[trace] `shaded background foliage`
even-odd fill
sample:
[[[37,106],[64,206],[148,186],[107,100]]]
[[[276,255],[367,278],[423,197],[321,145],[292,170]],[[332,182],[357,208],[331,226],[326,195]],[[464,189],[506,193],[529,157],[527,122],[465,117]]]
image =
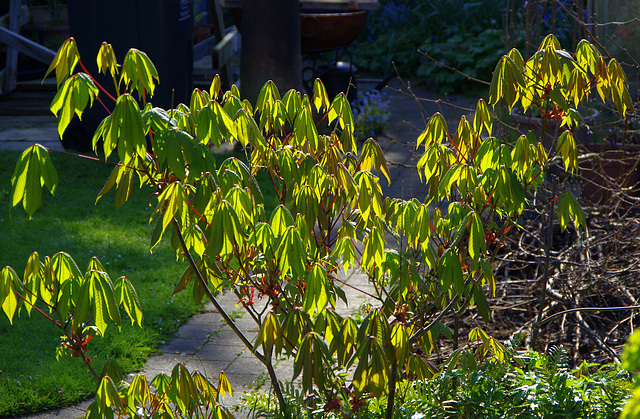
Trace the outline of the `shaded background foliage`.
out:
[[[536,48],[543,37],[549,33],[554,33],[564,47],[571,50],[583,35],[569,13],[574,10],[584,10],[581,0],[543,1],[528,2],[520,0],[480,0],[471,2],[460,0],[437,1],[399,0],[379,0],[380,7],[369,14],[366,28],[353,46],[354,59],[359,69],[380,76],[387,74],[397,69],[400,76],[438,92],[476,94],[485,87],[469,80],[464,75],[451,71],[448,67],[454,68],[472,77],[489,82],[496,62],[510,48]],[[428,54],[433,60],[421,55],[418,51]]]

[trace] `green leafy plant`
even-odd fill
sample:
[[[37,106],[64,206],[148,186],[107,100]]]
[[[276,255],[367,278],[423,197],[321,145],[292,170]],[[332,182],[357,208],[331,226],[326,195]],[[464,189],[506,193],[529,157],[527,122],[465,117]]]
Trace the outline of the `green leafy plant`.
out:
[[[489,103],[494,106],[504,102],[510,113],[518,104],[524,111],[536,108],[542,117],[541,131],[534,133],[529,131],[526,136],[520,136],[513,151],[513,156],[531,153],[536,143],[541,153],[549,152],[549,161],[560,168],[549,179],[550,188],[542,189],[538,197],[544,210],[548,234],[544,242],[545,254],[544,274],[540,286],[540,304],[536,323],[533,328],[532,341],[537,344],[538,326],[541,324],[547,284],[549,277],[549,256],[553,238],[552,227],[556,213],[562,231],[567,228],[571,219],[578,220],[584,226],[584,214],[575,197],[568,191],[567,184],[573,174],[578,172],[577,150],[574,132],[583,119],[578,107],[596,92],[602,101],[612,100],[619,114],[624,118],[634,110],[630,99],[626,77],[617,61],[613,58],[607,63],[596,47],[585,40],[579,42],[576,51],[573,55],[562,49],[554,35],[547,35],[538,49],[526,62],[518,50],[513,49],[499,61],[494,72],[490,89]],[[551,126],[551,120],[558,122],[557,128]]]
[[[504,99],[510,111],[518,102],[525,112],[531,107],[537,107],[543,118],[561,120],[561,127],[574,128],[582,118],[576,107],[584,102],[595,90],[603,102],[611,98],[620,116],[625,118],[628,113],[633,113],[633,104],[629,96],[627,78],[616,59],[610,59],[608,64],[595,46],[584,40],[579,43],[574,56],[562,49],[557,39],[552,35],[548,35],[541,44],[537,52],[526,62],[517,50],[512,50],[502,58],[494,71],[489,102],[493,105]],[[561,148],[564,141],[559,141],[558,148]]]
[[[585,363],[574,369],[568,368],[563,348],[553,348],[547,355],[531,351],[519,352],[510,346],[500,353],[506,360],[491,355],[479,362],[452,364],[429,380],[408,381],[403,379],[397,386],[398,397],[394,406],[394,418],[461,417],[518,418],[540,417],[592,418],[614,418],[619,416],[630,394],[631,384],[624,370],[615,366],[603,366]],[[283,391],[290,405],[297,406],[290,417],[297,418],[332,418],[343,417],[372,418],[383,417],[387,408],[384,400],[372,398],[365,401],[358,412],[352,412],[349,406],[343,406],[341,411],[330,411],[310,408],[302,393],[293,386],[286,386]],[[273,399],[261,391],[243,394],[244,406],[252,411],[256,417],[271,418],[283,417]],[[475,359],[471,352],[466,352],[459,358]]]
[[[625,407],[621,417],[625,419],[638,417],[640,413],[640,394],[638,376],[638,372],[640,369],[640,334],[636,330],[630,337],[624,349],[622,357],[623,360],[622,367],[634,375],[634,387],[633,394],[629,402]]]
[[[94,158],[83,158],[63,153],[51,153],[51,158],[63,183],[59,184],[53,197],[42,194],[42,209],[31,220],[21,214],[22,208],[10,210],[11,175],[21,152],[3,151],[0,156],[0,219],[2,240],[0,244],[3,265],[13,266],[21,279],[30,254],[37,250],[41,259],[46,255],[54,256],[61,248],[71,254],[83,273],[92,258],[97,256],[113,282],[125,274],[134,285],[144,314],[144,328],[131,324],[123,307],[121,328],[110,324],[103,336],[96,336],[87,346],[92,368],[100,374],[107,359],[115,359],[126,374],[140,369],[162,340],[167,340],[197,308],[189,295],[172,296],[173,284],[166,279],[179,277],[185,266],[176,262],[169,243],[161,243],[150,255],[146,238],[153,230],[145,220],[149,217],[148,190],[141,189],[127,206],[115,212],[111,198],[93,205],[97,193],[113,168],[113,163],[96,162]],[[95,391],[95,380],[79,358],[53,356],[64,333],[43,316],[33,310],[30,317],[22,307],[11,323],[0,309],[0,372],[0,416],[13,416],[75,404],[88,397]]]
[[[366,27],[353,46],[354,59],[358,67],[374,74],[385,75],[397,71],[402,77],[440,92],[474,95],[484,86],[469,81],[467,77],[444,67],[440,62],[482,80],[489,80],[493,67],[505,48],[505,29],[506,3],[502,0],[484,0],[469,2],[458,0],[430,1],[380,0],[380,8],[370,13]],[[431,56],[435,63],[418,54],[419,50]]]
[[[436,89],[446,93],[464,92],[467,96],[470,92],[476,92],[485,87],[476,80],[490,80],[495,64],[503,55],[504,47],[504,31],[500,29],[490,28],[483,29],[478,32],[459,32],[456,28],[444,36],[427,39],[419,48],[423,55],[433,58],[431,60],[425,59],[420,67],[416,69],[416,74],[428,88]]]
[[[178,417],[201,418],[220,418],[225,419],[233,417],[230,412],[219,404],[219,400],[228,393],[233,395],[229,381],[224,373],[220,373],[218,387],[214,386],[210,379],[198,371],[190,373],[182,364],[177,364],[173,369],[171,375],[159,374],[150,382],[143,376],[135,376],[130,384],[122,380],[117,386],[109,375],[104,375],[101,381],[96,394],[96,401],[88,408],[85,418],[97,418],[111,417],[115,414],[119,417]]]
[[[460,347],[460,317],[473,307],[486,323],[492,316],[486,297],[495,293],[493,266],[501,240],[529,207],[529,197],[542,187],[550,160],[546,151],[533,135],[521,136],[512,148],[492,136],[494,121],[486,101],[479,100],[472,121],[463,116],[455,130],[450,131],[442,114],[433,115],[415,145],[424,150],[417,167],[421,178],[430,186],[426,200],[383,199],[377,171],[389,181],[389,172],[381,148],[372,137],[358,148],[350,104],[342,93],[330,101],[320,80],[315,81],[312,98],[291,90],[282,95],[271,81],[265,84],[255,104],[243,101],[236,86],[223,93],[217,77],[208,91],[194,90],[190,102],[165,111],[151,105],[157,74],[145,53],[131,49],[120,68],[108,44],[103,44],[98,57],[98,69],[111,75],[118,92],[113,101],[113,112],[97,127],[92,146],[120,159],[97,199],[114,189],[117,209],[127,202],[137,183],[155,188],[151,250],[166,236],[178,257],[189,265],[175,286],[176,293],[190,287],[197,303],[207,297],[246,346],[266,368],[282,413],[292,410],[273,367],[273,359],[284,355],[294,359],[294,378],[300,377],[302,393],[309,396],[314,409],[359,411],[369,398],[386,398],[386,417],[392,417],[398,383],[431,378],[439,370],[426,359],[436,346],[437,339],[450,339],[454,352],[447,365],[472,366],[490,354],[506,362],[504,347],[478,328],[468,336],[480,344],[475,356]],[[104,92],[90,75],[73,72],[80,60],[72,38],[62,46],[52,66],[60,87],[52,106],[61,130]],[[12,205],[22,204],[30,218],[38,208],[43,186],[54,192],[58,181],[44,149],[34,145],[21,156],[13,176]],[[361,269],[373,284],[372,306],[360,324],[334,311],[338,299],[347,303],[338,270]],[[492,85],[490,106],[504,98],[510,107],[524,96],[526,67],[515,49],[499,62]],[[549,37],[531,62],[536,76],[551,84],[565,74],[555,56],[565,56]],[[255,341],[248,340],[218,303],[216,294],[228,288],[260,331]],[[109,376],[102,378],[93,412],[122,414],[122,395]],[[579,227],[585,225],[581,209],[570,193],[558,195],[561,227],[572,221]],[[231,157],[218,164],[210,148],[236,140],[247,152],[247,163]],[[190,384],[188,393],[179,386],[180,401],[172,400],[182,414],[196,412],[203,400]],[[255,176],[265,172],[280,204],[267,215],[262,190]],[[575,168],[575,144],[567,132],[557,150],[568,170]],[[134,403],[145,403],[138,390],[132,390]],[[561,97],[554,94],[548,100],[562,107]],[[179,372],[184,384],[195,377]],[[595,55],[586,55],[587,65],[597,62]],[[454,325],[450,328],[444,324],[445,315]]]
[[[62,341],[56,352],[57,357],[67,354],[81,359],[95,378],[100,378],[91,366],[92,359],[87,354],[88,349],[87,344],[97,335],[104,335],[109,323],[114,323],[119,327],[122,321],[119,306],[123,306],[133,324],[142,325],[142,313],[136,292],[128,279],[123,276],[114,283],[106,273],[104,268],[97,258],[92,259],[86,271],[82,273],[72,258],[68,254],[60,252],[52,257],[46,257],[41,260],[37,253],[33,253],[28,260],[22,280],[11,267],[5,267],[0,274],[0,301],[5,314],[11,323],[17,311],[23,308],[29,316],[32,311],[38,312],[63,332]]]

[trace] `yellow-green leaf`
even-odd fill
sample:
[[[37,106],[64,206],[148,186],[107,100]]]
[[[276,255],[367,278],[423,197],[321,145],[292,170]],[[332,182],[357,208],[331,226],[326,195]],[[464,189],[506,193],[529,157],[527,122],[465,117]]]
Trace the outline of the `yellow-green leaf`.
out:
[[[155,88],[155,82],[159,82],[159,78],[157,70],[147,55],[143,52],[133,48],[127,52],[124,59],[121,76],[121,79],[127,87],[131,84],[131,90],[137,90],[140,98],[144,97],[146,92],[153,96]]]
[[[381,171],[386,178],[389,184],[391,184],[390,175],[386,160],[384,154],[377,141],[370,137],[364,144],[362,148],[360,160],[360,170],[366,171],[370,171],[374,168]]]
[[[572,172],[576,172],[578,168],[577,151],[575,142],[572,132],[566,129],[560,136],[557,142],[556,149],[561,156],[566,170]]]
[[[328,279],[326,270],[320,264],[315,264],[309,273],[307,279],[303,304],[304,310],[311,315],[316,311],[321,312],[325,309],[329,301],[328,292]]]
[[[213,79],[210,86],[209,93],[211,98],[215,100],[221,95],[221,82],[220,75],[216,74]]]
[[[117,301],[122,305],[129,316],[133,325],[137,323],[142,328],[143,314],[137,294],[133,285],[125,276],[122,276],[115,285],[115,292]]]
[[[98,95],[98,89],[91,78],[86,73],[80,73],[72,76],[67,80],[63,84],[54,97],[50,106],[50,110],[58,119],[58,132],[61,137],[74,116],[78,116],[80,120],[87,105],[92,106],[94,100]]]
[[[280,268],[283,274],[290,273],[295,277],[302,277],[306,271],[307,255],[304,249],[299,233],[295,227],[296,226],[289,226],[284,231],[277,249],[276,253]]]
[[[464,296],[464,283],[462,269],[458,254],[451,249],[448,249],[440,259],[438,270],[443,290],[447,290],[452,284],[457,295]]]
[[[72,75],[75,68],[80,58],[75,40],[72,36],[66,40],[59,48],[43,79],[44,80],[55,68],[56,74],[56,79],[57,87],[59,87],[63,80]]]
[[[476,135],[480,135],[483,127],[485,127],[489,136],[492,132],[492,119],[488,108],[485,101],[483,99],[479,99],[477,103],[476,109],[474,114],[473,125]]]
[[[0,305],[5,313],[11,324],[12,324],[14,316],[18,306],[18,299],[15,293],[16,285],[20,283],[19,277],[11,267],[7,266],[2,271],[0,275]]]
[[[264,345],[266,354],[271,352],[275,348],[277,353],[282,347],[282,332],[277,317],[273,312],[269,312],[264,319],[260,328],[259,335],[255,342],[254,351],[257,349],[258,345]]]
[[[51,162],[48,152],[41,146],[36,144],[25,150],[21,155],[17,163],[11,179],[12,187],[11,198],[12,208],[22,201],[24,209],[31,218],[40,205],[42,197],[42,186],[46,186],[53,195],[58,182],[57,174]]]
[[[117,410],[124,408],[124,404],[120,397],[119,393],[115,384],[109,376],[106,376],[102,378],[96,394],[96,403],[99,407],[99,412],[105,415],[102,417],[107,417],[108,408],[114,408]]]
[[[316,78],[314,82],[313,89],[313,103],[317,110],[321,112],[329,107],[330,104],[328,96],[324,85],[319,78]]]
[[[472,212],[471,221],[469,231],[469,253],[475,266],[477,266],[479,258],[486,252],[486,247],[484,231],[482,220],[480,216],[476,212]]]
[[[231,396],[233,396],[233,390],[231,385],[226,375],[223,370],[219,375],[219,384],[218,389],[221,396],[224,397],[227,393]]]
[[[442,115],[437,111],[430,119],[424,132],[420,134],[417,140],[416,149],[419,147],[422,142],[425,142],[425,149],[430,148],[432,144],[441,144],[446,137],[447,133],[447,126],[446,121]]]
[[[99,50],[97,58],[97,64],[99,73],[105,74],[110,73],[113,78],[118,71],[118,65],[116,57],[112,45],[107,43],[108,42],[103,42]]]
[[[568,191],[564,191],[560,196],[558,200],[558,215],[562,232],[564,231],[568,225],[570,220],[572,220],[576,228],[586,227],[585,218],[582,208],[572,193]]]

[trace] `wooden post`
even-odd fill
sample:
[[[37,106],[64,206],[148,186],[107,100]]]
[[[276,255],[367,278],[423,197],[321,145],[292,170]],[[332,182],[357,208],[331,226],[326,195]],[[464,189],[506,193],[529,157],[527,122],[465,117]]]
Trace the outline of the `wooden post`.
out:
[[[254,104],[264,83],[270,80],[274,81],[282,94],[290,89],[303,91],[301,60],[299,0],[279,0],[278,7],[274,7],[273,3],[262,0],[242,0],[242,26],[240,91],[243,97]]]
[[[218,0],[208,0],[209,9],[212,14],[213,33],[219,45],[225,37],[225,27],[223,19],[222,9]],[[218,65],[221,79],[222,89],[226,90],[230,88],[232,83],[231,75],[229,73],[226,62],[219,62],[217,55],[216,57],[212,57],[213,66]],[[216,49],[216,55],[218,52]]]
[[[8,46],[7,50],[4,83],[2,87],[3,92],[7,93],[15,89],[17,78],[17,73],[18,51],[14,48]],[[20,5],[20,0],[10,0],[9,26],[9,30],[15,33],[19,33],[19,28],[20,26],[18,16]]]

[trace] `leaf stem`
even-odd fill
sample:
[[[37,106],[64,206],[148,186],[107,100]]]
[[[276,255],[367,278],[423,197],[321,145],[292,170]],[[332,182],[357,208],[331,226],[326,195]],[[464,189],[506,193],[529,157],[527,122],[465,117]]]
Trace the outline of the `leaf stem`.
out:
[[[281,388],[271,361],[271,356],[268,354],[262,354],[256,350],[247,338],[237,326],[217,300],[211,291],[206,280],[197,266],[185,242],[177,219],[174,217],[172,221],[181,246],[188,261],[209,300],[213,303],[217,311],[221,314],[225,321],[243,343],[267,369],[271,380],[271,383],[278,398],[280,405],[284,412],[287,406],[283,396]]]
[[[185,242],[177,219],[174,217],[172,221],[182,248],[186,257],[198,280],[203,287],[208,298],[213,304],[218,312],[221,314],[225,321],[247,348],[253,348],[252,344],[235,324],[217,300],[211,291],[206,280],[197,266]],[[256,351],[255,354],[258,359],[262,362],[266,360],[265,356]]]
[[[61,324],[57,321],[55,320],[47,314],[41,309],[27,300],[24,296],[17,292],[14,293],[27,304],[28,304],[39,313],[48,320],[56,326],[60,328],[62,328]],[[54,308],[48,304],[46,305],[50,307],[50,308]],[[36,298],[38,298],[38,300],[42,301],[41,299],[36,296]]]
[[[386,419],[393,419],[394,405],[395,394],[397,379],[397,360],[395,354],[395,348],[392,348],[391,353],[391,365],[390,378],[388,392],[386,412]]]
[[[78,62],[83,70],[91,79],[100,90],[111,100],[115,103],[116,99],[96,80],[87,69],[84,65],[82,61],[79,58]]]

